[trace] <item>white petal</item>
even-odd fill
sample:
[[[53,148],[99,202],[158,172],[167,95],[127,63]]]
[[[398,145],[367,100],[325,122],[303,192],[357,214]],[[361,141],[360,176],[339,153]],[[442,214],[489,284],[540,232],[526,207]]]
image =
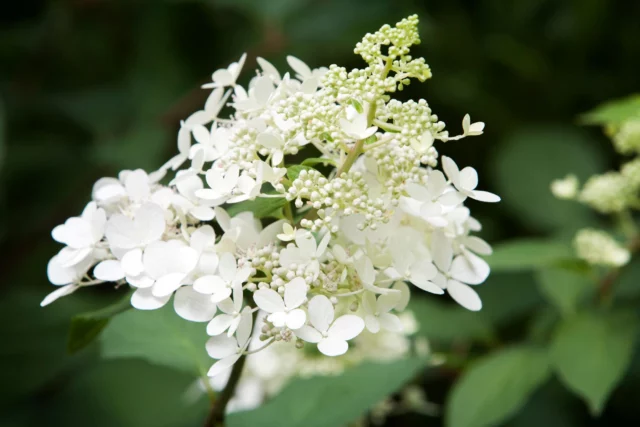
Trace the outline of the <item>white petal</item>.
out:
[[[225,252],[220,256],[218,268],[221,276],[226,282],[231,282],[234,278],[236,274],[237,268],[236,261],[234,257],[231,253]]]
[[[287,314],[283,311],[279,311],[271,314],[267,317],[267,320],[271,322],[275,327],[279,327],[280,328],[285,326],[287,318]]]
[[[222,334],[226,330],[227,330],[233,321],[234,317],[230,315],[226,314],[219,314],[212,319],[207,326],[206,330],[208,335],[213,336]]]
[[[214,377],[225,371],[235,364],[239,359],[241,355],[239,354],[234,354],[220,360],[215,363],[210,369],[207,374],[210,377]]]
[[[336,338],[329,337],[321,340],[318,344],[318,350],[322,353],[328,356],[338,356],[344,354],[348,349],[348,343],[344,340]]]
[[[310,322],[318,331],[323,332],[327,331],[334,317],[334,309],[333,305],[327,297],[323,295],[317,295],[310,300],[308,304],[308,310]]]
[[[298,307],[305,301],[308,287],[305,280],[299,277],[295,278],[284,286],[284,302],[288,310],[290,310]]]
[[[222,359],[226,357],[235,353],[238,349],[237,342],[235,338],[224,335],[218,335],[209,339],[206,344],[206,350],[210,357],[217,359]]]
[[[76,280],[77,276],[74,268],[70,267],[63,267],[59,260],[59,256],[55,255],[49,262],[47,266],[47,275],[50,282],[55,285],[63,285],[68,284]]]
[[[286,317],[286,325],[289,329],[294,330],[301,328],[304,324],[306,320],[306,313],[301,309],[295,309],[288,313]]]
[[[482,303],[479,296],[471,287],[454,280],[449,280],[447,290],[450,295],[457,303],[471,311],[479,311],[482,307]]]
[[[382,313],[379,317],[380,324],[383,329],[393,332],[403,332],[403,326],[402,322],[397,315],[390,313]]]
[[[122,269],[127,276],[137,276],[141,274],[144,270],[142,259],[142,249],[137,248],[127,252],[122,258],[121,263]]]
[[[451,265],[453,254],[453,249],[450,241],[441,231],[435,231],[432,236],[431,249],[431,253],[435,264],[441,271],[446,272],[448,271]]]
[[[284,312],[285,308],[285,304],[281,296],[277,292],[272,289],[260,289],[253,293],[253,298],[257,306],[261,309],[269,313]]]
[[[414,183],[410,183],[406,185],[406,190],[410,197],[419,201],[425,202],[431,200],[432,196],[428,190],[424,186]],[[431,182],[431,175],[428,181]]]
[[[58,299],[62,297],[71,294],[81,287],[76,284],[68,284],[70,285],[63,286],[50,293],[44,298],[40,304],[41,307],[45,307]]]
[[[125,279],[131,286],[138,288],[150,288],[155,283],[154,279],[144,274],[137,276],[126,276]]]
[[[431,281],[425,280],[412,280],[411,283],[417,287],[428,292],[439,295],[444,293],[444,292],[441,287],[440,287]]]
[[[408,285],[405,282],[399,281],[394,284],[393,289],[400,290],[400,297],[394,308],[395,310],[400,311],[404,311],[408,304],[410,299],[410,290]]]
[[[256,142],[261,145],[265,147],[274,149],[278,149],[284,146],[284,141],[280,137],[270,133],[260,133],[256,138]]]
[[[322,334],[314,328],[309,326],[305,325],[295,331],[296,336],[304,341],[312,343],[318,343],[322,338]]]
[[[169,296],[181,286],[182,281],[185,277],[184,273],[171,273],[161,277],[157,280],[152,288],[152,292],[154,296],[158,297],[162,297]]]
[[[209,296],[200,293],[195,291],[192,286],[184,286],[176,291],[174,299],[174,309],[179,316],[187,320],[195,322],[205,322],[211,320],[215,314],[217,309],[215,303],[212,302]]]
[[[234,313],[235,309],[236,309],[234,301],[230,298],[218,302],[218,307],[223,313],[230,314],[230,315]]]
[[[414,280],[424,281],[433,279],[437,275],[437,270],[433,263],[429,262],[421,261],[423,262],[417,261],[411,268],[411,279]]]
[[[213,301],[217,303],[230,297],[232,293],[231,289],[227,287],[213,293],[211,297],[212,301]]]
[[[210,144],[211,135],[208,129],[202,125],[195,125],[192,129],[192,131],[194,138],[199,144],[208,145]]]
[[[274,90],[273,84],[271,80],[265,76],[261,78],[257,78],[255,84],[253,88],[253,94],[255,99],[261,106],[266,104]]]
[[[464,245],[469,249],[474,252],[483,255],[492,255],[492,248],[487,242],[480,238],[475,236],[468,236],[464,241]]]
[[[115,260],[105,260],[96,265],[93,272],[95,277],[100,280],[102,280],[110,282],[114,282],[123,278],[125,275],[122,269],[119,261]]]
[[[221,291],[227,287],[226,283],[218,276],[210,275],[206,275],[208,276],[203,276],[195,280],[193,284],[193,288],[198,292],[204,294],[212,294]]]
[[[460,172],[460,186],[464,189],[469,191],[473,190],[477,187],[478,183],[478,177],[477,173],[475,169],[471,167],[464,167]]]
[[[470,197],[471,197],[476,200],[483,202],[494,203],[498,202],[502,199],[500,197],[492,193],[486,191],[482,191],[477,190],[470,192]]]
[[[311,94],[315,93],[318,87],[319,83],[318,79],[313,77],[310,77],[305,79],[300,88],[301,91],[306,94]]]
[[[151,288],[140,288],[135,291],[131,298],[131,305],[135,308],[142,310],[154,310],[160,308],[166,304],[169,300],[171,296],[167,295],[163,297],[157,297],[152,294]]]
[[[289,55],[286,59],[291,68],[303,79],[308,78],[312,74],[311,70],[308,65],[299,59],[293,56]]]
[[[466,284],[476,285],[485,281],[490,272],[490,268],[486,261],[470,252],[467,251],[465,254],[456,256],[456,257],[453,261],[450,272],[451,277]]]
[[[453,191],[448,191],[438,198],[438,202],[446,206],[456,206],[464,202],[467,196],[466,195],[455,190],[451,190]]]
[[[394,308],[398,303],[401,297],[401,292],[395,292],[393,293],[383,294],[378,297],[377,302],[377,313],[380,314],[388,312]]]
[[[375,315],[377,308],[376,299],[375,294],[371,292],[365,291],[362,296],[362,303],[363,309],[365,313]]]
[[[308,232],[300,229],[296,236],[295,242],[298,247],[305,255],[310,256],[314,256],[316,252],[317,246],[315,239],[312,234]]]
[[[240,346],[246,346],[248,343],[251,336],[251,332],[253,324],[253,317],[247,306],[247,310],[242,313],[240,321],[237,328],[236,335],[237,341]]]
[[[442,156],[441,160],[443,168],[448,177],[456,187],[459,187],[459,175],[460,173],[458,168],[454,161],[450,158],[446,156]]]
[[[331,238],[331,233],[327,232],[323,237],[318,246],[316,250],[316,257],[320,258],[319,257],[324,254],[329,243]]]
[[[235,81],[234,77],[230,71],[226,69],[219,69],[212,74],[212,78],[213,82],[223,86],[229,86],[234,85]]]
[[[265,75],[271,78],[276,82],[278,82],[281,80],[280,75],[276,67],[266,60],[260,57],[255,58],[262,69],[264,74]]]
[[[364,319],[367,330],[372,333],[378,333],[380,329],[380,324],[377,316],[373,315],[374,314],[370,314],[364,317]]]
[[[342,340],[349,340],[360,334],[364,328],[364,322],[361,317],[354,315],[343,315],[334,321],[327,333],[330,338],[334,338]]]

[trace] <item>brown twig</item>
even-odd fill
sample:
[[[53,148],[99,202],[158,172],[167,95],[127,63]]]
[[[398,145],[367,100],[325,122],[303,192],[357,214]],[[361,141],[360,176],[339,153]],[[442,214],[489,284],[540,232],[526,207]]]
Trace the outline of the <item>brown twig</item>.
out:
[[[204,427],[216,427],[223,426],[225,418],[226,408],[230,400],[234,395],[242,373],[246,359],[246,355],[242,355],[238,361],[234,364],[228,381],[225,387],[217,396],[204,423]]]

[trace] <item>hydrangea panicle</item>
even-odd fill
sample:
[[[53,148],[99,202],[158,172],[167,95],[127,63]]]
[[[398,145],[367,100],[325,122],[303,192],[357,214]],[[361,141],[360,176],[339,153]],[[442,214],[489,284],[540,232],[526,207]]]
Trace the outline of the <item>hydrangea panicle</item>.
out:
[[[296,57],[286,57],[292,71],[282,73],[264,58],[257,58],[259,68],[246,87],[238,83],[247,56],[212,74],[212,81],[202,87],[213,90],[204,107],[182,121],[177,139],[177,154],[156,172],[124,171],[116,178],[103,178],[95,184],[91,200],[80,217],[71,218],[53,230],[53,238],[66,246],[49,261],[48,276],[53,285],[63,286],[45,298],[43,305],[86,286],[112,282],[135,289],[130,303],[139,310],[155,310],[172,300],[176,314],[191,322],[202,322],[210,338],[205,348],[215,361],[208,375],[222,375],[242,356],[282,345],[295,350],[310,345],[326,356],[357,354],[382,345],[367,336],[384,336],[396,355],[406,353],[404,316],[410,293],[408,283],[431,294],[447,294],[468,310],[480,310],[482,303],[474,288],[489,276],[489,266],[480,256],[492,253],[489,244],[471,234],[481,228],[464,203],[467,198],[485,202],[499,202],[499,196],[478,189],[478,174],[472,167],[459,168],[451,158],[438,155],[437,144],[483,134],[484,124],[464,116],[461,135],[451,136],[425,100],[401,102],[390,97],[415,80],[422,82],[432,77],[425,59],[410,56],[410,46],[420,43],[417,16],[411,16],[392,27],[388,25],[364,37],[354,50],[365,60],[365,68],[349,71],[336,65],[313,69]],[[266,201],[277,201],[279,221],[267,223],[257,206]],[[291,163],[292,156],[302,153],[312,160],[299,166]],[[312,167],[319,162],[335,167],[328,174]],[[234,111],[229,117],[219,117],[224,107]]]

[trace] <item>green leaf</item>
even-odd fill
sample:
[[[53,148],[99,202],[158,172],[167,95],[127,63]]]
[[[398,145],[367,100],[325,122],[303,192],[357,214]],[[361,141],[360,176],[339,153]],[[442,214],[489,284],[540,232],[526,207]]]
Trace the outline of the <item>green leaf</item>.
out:
[[[594,284],[590,281],[588,276],[569,270],[555,267],[557,268],[546,268],[537,272],[538,283],[541,291],[548,299],[552,303],[559,308],[560,312],[566,315],[574,314],[581,298],[590,290],[595,289]]]
[[[533,347],[521,346],[497,351],[479,360],[468,369],[454,386],[446,406],[446,418],[448,427],[479,427],[499,424],[516,413],[527,401],[532,392],[548,378],[550,371],[546,353],[542,350]]]
[[[313,166],[319,164],[326,166],[330,165],[331,166],[337,166],[335,161],[333,159],[327,158],[306,158],[301,164],[304,166]]]
[[[618,279],[613,288],[616,299],[623,301],[627,300],[630,298],[640,296],[640,260],[633,257],[630,263],[622,268]]]
[[[549,266],[573,256],[572,249],[566,244],[560,241],[541,239],[519,239],[498,244],[494,246],[492,255],[486,258],[493,272],[517,271],[537,269]]]
[[[412,298],[409,306],[419,324],[418,334],[427,337],[430,341],[446,343],[457,341],[473,340],[486,341],[491,340],[493,333],[491,326],[484,316],[480,313],[471,312],[457,305],[438,301],[431,296]]]
[[[0,97],[0,171],[2,171],[5,158],[6,133],[6,129],[4,105]]]
[[[480,313],[475,313],[484,317],[494,325],[506,325],[530,313],[543,305],[545,301],[538,288],[532,272],[515,272],[491,274],[487,280],[480,286],[475,287],[483,301],[483,307]]]
[[[339,376],[326,376],[303,379],[294,379],[272,400],[255,410],[231,414],[227,421],[229,427],[270,427],[276,424],[280,427],[296,427],[300,426],[311,427],[340,426],[345,425],[354,420],[384,398],[398,390],[424,367],[424,362],[417,359],[408,359],[385,364],[367,362],[347,370]]]
[[[293,181],[298,178],[299,175],[301,171],[306,170],[306,171],[315,170],[315,169],[309,166],[303,165],[293,165],[287,168],[287,177],[292,181]]]
[[[271,217],[280,218],[280,211],[288,201],[283,197],[277,197],[260,198],[260,197],[253,200],[232,204],[227,207],[227,211],[231,217],[243,212],[249,211],[253,212],[254,216],[259,219],[267,217]]]
[[[30,425],[113,427],[180,427],[201,425],[206,416],[208,401],[203,393],[195,393],[193,377],[185,373],[164,367],[151,365],[141,360],[112,360],[95,363],[70,377],[65,387],[57,388],[55,393],[51,396],[47,411],[38,411],[37,421]]]
[[[602,155],[600,144],[583,131],[578,129],[555,127],[538,127],[519,131],[510,137],[494,152],[493,167],[493,181],[498,194],[502,197],[504,207],[512,212],[519,219],[535,229],[547,231],[557,231],[572,235],[577,229],[592,224],[595,220],[595,214],[585,206],[575,202],[555,199],[550,190],[550,185],[553,180],[565,177],[568,173],[575,174],[583,183],[589,176],[606,170],[606,156]],[[531,165],[535,165],[534,171],[529,173]]]
[[[352,97],[349,101],[349,102],[356,110],[359,114],[362,114],[364,110],[362,104],[357,100],[353,98]]]
[[[205,344],[208,338],[206,332],[205,324],[190,322],[178,316],[173,309],[173,304],[169,303],[160,309],[151,311],[132,310],[115,317],[109,324],[103,333],[101,339],[103,357],[107,359],[126,358],[141,358],[151,363],[169,367],[197,375],[205,375],[213,361],[208,356],[205,349]]]
[[[584,313],[569,319],[562,323],[556,333],[551,344],[550,353],[551,361],[561,380],[573,391],[586,400],[593,414],[601,413],[610,394],[623,376],[631,360],[637,328],[637,318],[633,313],[619,312],[610,314]]]
[[[95,340],[108,324],[111,318],[131,308],[130,299],[132,291],[128,291],[119,301],[108,306],[98,310],[77,315],[72,318],[67,344],[67,349],[69,353],[73,354],[89,345]]]
[[[593,110],[582,115],[580,118],[583,123],[604,125],[609,124],[618,124],[631,119],[640,119],[640,94],[636,94],[627,97],[611,101],[599,106]]]

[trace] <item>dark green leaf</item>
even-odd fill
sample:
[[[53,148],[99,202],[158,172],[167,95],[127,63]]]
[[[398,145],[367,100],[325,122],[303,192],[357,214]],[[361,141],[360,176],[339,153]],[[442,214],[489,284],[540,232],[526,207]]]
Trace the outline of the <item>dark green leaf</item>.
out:
[[[458,341],[473,340],[486,341],[491,339],[493,335],[491,326],[482,313],[471,312],[457,305],[438,301],[431,295],[423,297],[413,297],[410,303],[410,307],[419,324],[418,333],[432,341],[447,343]]]
[[[40,421],[31,425],[113,427],[181,427],[202,425],[205,418],[208,404],[205,394],[196,387],[192,376],[169,368],[151,365],[141,360],[112,360],[94,364],[89,368],[75,374],[65,388],[56,391],[52,398],[51,408],[37,415]]]
[[[306,170],[306,171],[315,170],[315,169],[310,166],[302,165],[294,165],[287,168],[287,177],[292,181],[293,181],[298,178],[299,175],[301,171]]]
[[[448,427],[479,427],[499,424],[516,413],[527,401],[532,392],[548,378],[550,372],[547,356],[544,350],[531,347],[521,346],[501,350],[479,360],[468,369],[454,386],[446,406],[446,418]]]
[[[621,379],[630,363],[635,342],[637,327],[637,318],[633,313],[619,312],[610,314],[583,313],[567,320],[561,324],[554,337],[550,351],[551,361],[563,382],[572,390],[586,400],[593,414],[601,413],[610,394]]]
[[[593,212],[587,207],[575,202],[555,199],[550,190],[550,185],[553,180],[563,178],[568,174],[574,174],[583,182],[591,175],[602,172],[607,168],[606,157],[602,155],[597,142],[592,140],[589,135],[579,130],[569,128],[539,127],[538,128],[521,130],[508,139],[495,153],[494,164],[494,180],[497,192],[502,198],[503,206],[513,212],[519,220],[540,230],[557,231],[572,235],[575,230],[593,223],[595,219]]]
[[[259,219],[269,217],[281,218],[281,210],[287,202],[284,197],[269,197],[267,198],[257,198],[253,200],[232,204],[227,207],[227,211],[229,215],[234,216],[242,212],[248,211],[253,212],[254,216]]]
[[[538,282],[542,293],[565,315],[574,314],[582,297],[591,290],[596,288],[588,276],[572,271],[555,267],[542,269],[537,274]]]
[[[141,358],[151,363],[177,369],[197,375],[205,375],[213,361],[208,356],[205,349],[205,344],[208,338],[205,324],[192,322],[183,319],[176,314],[171,303],[160,309],[151,311],[132,310],[124,313],[114,318],[103,332],[101,339],[103,356],[108,359],[123,358]]]
[[[535,278],[531,272],[515,272],[511,273],[503,273],[491,274],[487,280],[480,286],[475,287],[477,290],[483,302],[483,308],[479,314],[486,318],[493,324],[510,324],[514,319],[521,318],[544,304],[544,299],[536,285]]]
[[[543,268],[562,261],[573,256],[572,249],[566,244],[560,241],[541,239],[521,239],[501,243],[494,246],[493,254],[486,259],[493,272],[529,270]]]
[[[74,353],[86,347],[95,340],[107,325],[111,318],[131,308],[130,299],[132,291],[128,291],[119,301],[101,309],[94,311],[80,314],[73,317],[69,331],[67,346],[69,353]]]
[[[274,425],[281,427],[310,427],[343,426],[356,419],[378,402],[399,389],[420,371],[424,366],[424,362],[416,359],[408,359],[385,364],[380,364],[367,362],[347,370],[339,376],[327,376],[293,380],[273,399],[256,410],[232,414],[228,418],[228,427],[270,427]]]
[[[640,95],[636,94],[620,99],[608,102],[581,116],[581,121],[588,124],[596,124],[601,125],[614,124],[618,124],[631,119],[640,119]]]

